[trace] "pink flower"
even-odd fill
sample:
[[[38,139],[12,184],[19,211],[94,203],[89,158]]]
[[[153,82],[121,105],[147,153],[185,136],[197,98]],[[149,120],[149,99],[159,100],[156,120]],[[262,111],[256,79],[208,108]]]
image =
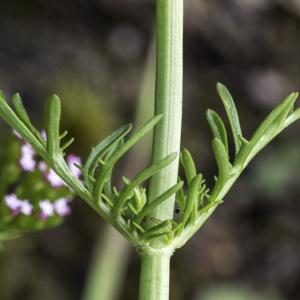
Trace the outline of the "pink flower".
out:
[[[81,170],[75,165],[81,165],[82,163],[82,162],[81,158],[75,155],[71,154],[72,155],[69,155],[67,159],[68,165],[72,174],[73,174],[78,180],[82,173],[81,172]]]
[[[55,171],[51,169],[47,172],[46,171],[46,166],[40,163],[39,165],[39,169],[46,174],[45,175],[45,176],[49,183],[50,183],[52,187],[57,188],[61,187],[65,185],[64,181],[57,175]],[[73,175],[78,179],[79,179],[81,175],[81,171],[73,164],[76,164],[81,165],[82,163],[81,158],[72,154],[67,157],[67,163],[70,170]]]
[[[21,147],[21,150],[22,154],[27,155],[35,156],[33,155],[35,155],[35,151],[34,150],[31,146],[32,145],[30,145],[26,143],[27,144],[23,144]]]
[[[39,170],[44,173],[45,172],[49,169],[48,168],[47,164],[43,161],[41,161],[40,163],[39,161],[38,168]]]
[[[48,173],[46,175],[47,180],[48,180],[52,187],[57,188],[58,188],[65,185],[64,181],[56,174],[54,170],[50,169]]]
[[[49,217],[54,215],[54,207],[52,203],[48,200],[44,200],[40,202],[39,205],[41,211],[40,212],[40,218],[43,220],[47,219]]]
[[[35,169],[36,165],[36,163],[34,159],[30,156],[25,155],[20,158],[19,162],[21,166],[24,171],[33,171]]]
[[[33,207],[29,202],[28,200],[24,200],[20,202],[22,203],[21,204],[20,211],[21,213],[27,216],[31,215],[32,211],[33,211]]]
[[[7,206],[12,212],[15,215],[19,214],[22,205],[22,201],[14,194],[10,194],[10,195],[5,196],[5,203]]]
[[[57,214],[62,217],[69,215],[71,213],[71,209],[69,205],[70,200],[66,198],[62,198],[58,200],[54,203],[54,209]]]
[[[32,171],[34,170],[36,166],[36,162],[34,159],[35,152],[32,147],[28,144],[23,144],[21,147],[21,157],[19,160],[19,162],[21,166],[24,171]]]

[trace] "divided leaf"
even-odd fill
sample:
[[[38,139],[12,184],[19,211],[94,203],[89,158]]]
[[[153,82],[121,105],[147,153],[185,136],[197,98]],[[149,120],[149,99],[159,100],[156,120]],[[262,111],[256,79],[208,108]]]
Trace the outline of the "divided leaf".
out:
[[[225,148],[221,140],[217,138],[214,138],[212,142],[212,147],[214,152],[218,167],[219,172],[218,176],[218,180],[222,182],[225,182],[229,175],[232,168],[232,166],[229,161],[229,158],[228,153]]]
[[[60,100],[58,96],[54,95],[47,100],[45,111],[45,116],[44,118],[45,124],[44,124],[46,132],[47,138],[47,150],[49,154],[51,159],[55,159],[55,157],[57,157],[62,154],[62,152],[60,148],[60,128],[61,108],[61,104]]]
[[[91,179],[92,177],[93,179],[95,170],[99,162],[99,159],[103,157],[107,152],[115,146],[130,132],[132,128],[132,127],[133,126],[130,124],[123,126],[114,132],[104,139],[97,145],[93,148],[84,166],[84,179],[87,186],[91,187],[92,185]]]
[[[142,222],[142,221],[146,216],[150,215],[152,211],[162,203],[167,200],[173,195],[182,190],[183,184],[182,180],[175,185],[159,196],[155,199],[150,202],[147,203],[143,209],[136,217],[134,221],[138,224]]]
[[[180,157],[180,161],[184,169],[186,178],[187,178],[188,184],[190,184],[193,179],[197,174],[195,165],[192,157],[190,153],[187,149],[185,149],[181,152]]]
[[[176,159],[177,154],[175,153],[169,155],[163,159],[155,163],[149,167],[142,171],[133,178],[127,186],[122,190],[116,203],[114,209],[114,215],[119,216],[128,198],[128,197],[133,190],[143,182],[150,178],[155,174],[162,170]]]
[[[239,151],[241,146],[241,142],[239,137],[242,136],[242,132],[241,128],[237,111],[232,97],[230,93],[226,87],[220,83],[218,83],[217,86],[217,90],[222,101],[228,117],[231,128],[233,135],[235,147],[235,153],[237,154]]]
[[[146,124],[129,138],[114,154],[111,158],[107,160],[105,164],[100,171],[97,178],[94,190],[94,198],[99,202],[102,191],[105,183],[108,178],[112,172],[114,166],[119,160],[124,155],[137,143],[148,133],[152,130],[157,123],[162,119],[162,115],[158,115],[149,120]]]
[[[219,138],[221,140],[225,147],[227,152],[229,151],[228,146],[228,141],[226,129],[224,124],[220,116],[214,111],[209,109],[207,112],[207,119],[211,129],[212,133],[215,138]]]
[[[238,164],[247,163],[275,137],[283,130],[289,125],[295,121],[300,118],[300,114],[297,109],[294,113],[293,111],[294,105],[299,93],[292,93],[287,97],[280,104],[276,106],[260,125],[253,135],[251,139],[248,144],[243,147],[238,156],[236,160]]]

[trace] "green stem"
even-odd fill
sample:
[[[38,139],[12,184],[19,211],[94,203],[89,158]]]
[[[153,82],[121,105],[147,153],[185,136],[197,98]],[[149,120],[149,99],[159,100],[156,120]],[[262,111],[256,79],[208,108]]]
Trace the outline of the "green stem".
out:
[[[154,131],[153,150],[153,164],[170,154],[175,152],[179,154],[180,150],[181,129],[182,115],[182,74],[183,68],[182,64],[183,20],[183,0],[157,0],[157,59],[156,82],[155,111],[156,115],[163,114],[163,119],[156,127]],[[151,179],[149,195],[150,200],[155,198],[172,186],[177,183],[178,173],[178,165],[179,157],[173,163]],[[174,198],[166,202],[158,208],[153,216],[159,219],[168,219],[173,217],[174,202]]]
[[[155,106],[155,115],[163,114],[164,118],[154,130],[153,151],[152,161],[155,163],[170,154],[175,152],[179,154],[180,148],[182,112],[182,90],[183,56],[183,0],[156,0],[156,13],[157,23],[156,27],[157,43],[156,87]],[[165,300],[169,299],[169,284],[170,252],[164,251],[163,245],[154,245],[154,247],[162,248],[156,254],[141,254],[142,261],[140,283],[140,300]],[[178,173],[179,155],[176,160],[152,178],[150,182],[149,193],[149,197],[150,201],[156,198],[175,184],[178,178]],[[160,220],[173,219],[175,197],[172,197],[157,208],[151,216]]]
[[[169,299],[169,277],[170,255],[146,255],[142,256],[142,260],[140,280],[142,287],[139,292],[139,300],[162,300]]]

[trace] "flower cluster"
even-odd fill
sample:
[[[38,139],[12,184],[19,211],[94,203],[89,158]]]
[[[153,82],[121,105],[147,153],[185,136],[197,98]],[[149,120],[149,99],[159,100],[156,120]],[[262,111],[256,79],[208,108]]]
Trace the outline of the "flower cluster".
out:
[[[24,200],[18,199],[18,197],[14,194],[10,194],[5,197],[5,202],[6,206],[10,209],[13,215],[15,215],[22,214],[27,216],[31,215],[33,210],[33,206],[28,200]]]
[[[37,212],[41,220],[45,220],[49,217],[53,216],[56,214],[61,217],[65,217],[71,213],[71,209],[69,205],[71,199],[62,197],[52,203],[49,199],[43,200],[38,203]],[[5,203],[15,217],[20,214],[27,216],[33,215],[35,212],[35,207],[31,204],[29,200],[23,200],[18,198],[16,194],[10,194],[5,197]]]
[[[2,193],[5,195],[2,202],[0,200],[0,242],[2,236],[7,232],[13,232],[18,233],[40,230],[58,225],[67,216],[71,213],[71,209],[70,204],[73,198],[73,194],[65,184],[63,180],[51,169],[45,161],[41,160],[33,148],[15,131],[12,132],[15,138],[10,137],[4,146],[3,154],[0,158],[0,177],[2,172],[7,173],[8,168],[16,170],[16,175],[13,179],[9,179]],[[78,179],[82,176],[80,168],[81,160],[78,156],[71,154],[66,159],[69,168],[74,177]],[[48,140],[44,131],[40,134],[44,140]]]

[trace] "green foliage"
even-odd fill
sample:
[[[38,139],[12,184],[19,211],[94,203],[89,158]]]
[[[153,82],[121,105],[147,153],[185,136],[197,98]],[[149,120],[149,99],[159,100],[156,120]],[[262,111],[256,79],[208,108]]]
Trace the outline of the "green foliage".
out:
[[[248,141],[243,135],[236,108],[232,97],[224,85],[218,84],[217,88],[228,118],[232,133],[235,150],[235,157],[230,160],[228,137],[225,125],[220,116],[212,110],[208,110],[207,119],[213,135],[212,146],[218,168],[218,173],[214,186],[210,191],[206,185],[203,175],[197,173],[194,161],[188,150],[183,150],[180,156],[180,162],[187,180],[182,180],[150,202],[147,198],[147,192],[143,184],[174,161],[176,154],[171,154],[141,171],[131,179],[123,178],[124,184],[119,190],[113,185],[111,179],[114,167],[127,152],[158,124],[162,116],[156,116],[125,140],[132,128],[130,124],[122,127],[104,139],[92,149],[91,153],[83,166],[78,166],[83,174],[83,181],[73,176],[65,160],[65,151],[74,138],[62,142],[68,133],[60,134],[61,103],[57,95],[48,99],[45,111],[45,126],[47,138],[46,142],[32,124],[18,95],[13,98],[14,112],[7,103],[2,94],[0,98],[0,114],[4,120],[20,134],[42,157],[75,193],[76,193],[101,216],[110,223],[130,241],[142,251],[155,251],[159,248],[173,250],[184,245],[189,238],[197,231],[222,201],[228,191],[252,158],[283,130],[295,121],[300,118],[300,110],[292,110],[298,94],[294,93],[289,96],[271,112]],[[179,221],[150,219],[152,211],[175,194],[176,201],[180,211]]]

